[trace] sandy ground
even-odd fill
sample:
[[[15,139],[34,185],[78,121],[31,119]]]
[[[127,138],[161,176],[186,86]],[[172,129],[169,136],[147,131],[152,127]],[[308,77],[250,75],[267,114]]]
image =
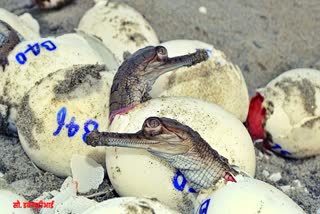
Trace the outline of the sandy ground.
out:
[[[277,75],[291,68],[306,67],[314,67],[320,69],[320,7],[319,0],[264,0],[260,1],[252,0],[239,1],[209,0],[180,0],[176,1],[166,0],[159,1],[155,0],[116,0],[121,2],[125,2],[132,6],[145,16],[157,33],[161,41],[176,39],[196,39],[213,44],[216,48],[225,52],[228,57],[242,69],[251,95],[253,94],[255,89],[263,86]],[[303,208],[308,213],[315,213],[320,206],[320,156],[304,160],[285,160],[274,156],[270,157],[257,153],[257,178],[263,180],[281,188]],[[33,166],[16,139],[0,137],[0,169],[10,186],[30,200],[38,196],[44,191],[49,191],[60,187],[63,180],[51,174],[40,171]],[[72,4],[58,11],[45,12],[35,8],[29,8],[30,0],[0,0],[0,7],[7,9],[17,14],[29,12],[40,22],[42,36],[59,35],[73,31],[85,11],[94,4],[91,0],[77,0]],[[281,173],[281,179],[277,181],[271,180],[267,174]],[[202,14],[198,10],[201,5],[207,8],[207,14]]]

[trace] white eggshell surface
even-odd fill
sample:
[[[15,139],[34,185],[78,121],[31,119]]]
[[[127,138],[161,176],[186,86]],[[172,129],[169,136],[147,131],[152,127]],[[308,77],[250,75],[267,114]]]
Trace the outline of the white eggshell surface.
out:
[[[26,214],[33,214],[34,212],[29,208],[23,208],[24,206],[24,202],[28,202],[23,197],[12,192],[8,190],[2,189],[0,191],[0,202],[1,200],[0,207],[0,213],[7,214],[5,213]],[[13,208],[13,202],[18,202],[18,200],[21,207],[19,208]]]
[[[97,65],[81,65],[60,70],[49,75],[37,83],[23,98],[18,114],[17,125],[20,141],[24,149],[32,161],[44,170],[49,171],[59,176],[66,176],[71,175],[70,162],[73,154],[87,156],[104,165],[105,161],[105,148],[94,148],[86,145],[84,141],[87,134],[95,128],[106,130],[108,125],[109,106],[108,106],[111,83],[114,75],[103,70],[103,66]]]
[[[113,198],[97,204],[85,211],[83,214],[104,214],[108,213],[121,214],[154,214],[152,213],[161,214],[177,214],[179,213],[163,205],[157,201],[152,200],[143,198],[129,197],[121,197],[119,198]]]
[[[210,54],[209,60],[190,67],[183,67],[160,76],[153,86],[150,94],[152,97],[167,96],[186,96],[196,98],[215,103],[233,114],[242,121],[245,121],[247,116],[249,104],[249,96],[245,80],[240,69],[229,61],[226,57],[223,52],[215,49],[212,45],[196,40],[173,40],[160,44],[167,48],[169,58],[194,52],[198,49],[207,49]]]
[[[104,168],[99,164],[91,158],[87,157],[76,154],[72,156],[71,161],[71,165],[72,177],[74,181],[78,183],[78,188],[77,188],[79,193],[84,193],[88,192],[93,189],[96,190],[103,181],[104,175]]]
[[[69,198],[61,204],[57,206],[54,213],[57,214],[64,214],[68,213],[73,214],[80,214],[84,213],[84,211],[97,204],[97,202],[93,200],[91,200],[83,196],[73,196]]]
[[[273,80],[264,88],[257,90],[263,95],[264,99],[263,106],[268,110],[265,128],[265,130],[271,134],[273,142],[277,144],[277,148],[274,149],[279,153],[288,152],[292,154],[287,156],[299,158],[320,154],[320,71],[311,69],[296,69],[285,72]]]
[[[79,34],[67,34],[54,38],[45,38],[34,40],[26,41],[19,44],[16,47],[8,56],[9,66],[6,67],[5,72],[0,72],[0,103],[8,104],[11,108],[8,116],[10,124],[14,124],[17,116],[16,113],[16,109],[19,105],[22,98],[36,83],[49,74],[54,72],[60,69],[67,68],[73,65],[86,64],[105,64],[107,70],[113,70],[117,68],[118,64],[113,56],[105,47],[105,46],[95,39],[83,33]],[[20,62],[15,58],[19,55],[20,60],[24,54],[26,61],[20,61]],[[34,48],[29,48],[31,46]]]
[[[36,39],[40,38],[39,29],[39,25],[37,21],[28,13],[26,13],[20,16],[18,16],[4,9],[0,8],[0,19],[8,24],[20,34],[25,40],[29,40]]]
[[[131,133],[136,132],[140,130],[145,119],[151,116],[166,117],[178,120],[180,122],[187,125],[197,132],[215,149],[222,155],[227,158],[231,164],[239,165],[242,169],[246,171],[251,175],[255,175],[255,157],[253,145],[250,137],[247,131],[241,122],[231,114],[225,111],[217,105],[196,99],[183,97],[167,97],[152,99],[139,105],[125,115],[117,115],[109,128],[110,132]],[[165,162],[143,150],[111,147],[107,149],[106,162],[108,175],[116,191],[122,196],[130,196],[149,197],[156,198],[163,203],[180,211],[192,210],[193,207],[192,202],[195,194],[189,193],[189,189],[182,175],[177,174],[175,170]]]
[[[94,35],[102,40],[105,45],[114,53],[119,62],[123,62],[123,53],[127,51],[132,53],[146,46],[160,44],[157,36],[149,23],[145,20],[141,14],[131,7],[123,3],[107,1],[103,0],[101,1],[97,1],[96,5],[85,13],[79,23],[78,29],[90,34]]]
[[[261,181],[251,178],[243,178],[243,180],[240,180],[236,183],[229,183],[225,186],[216,191],[209,197],[205,200],[202,203],[198,208],[196,214],[231,214],[235,213],[244,214],[277,214],[275,213],[284,214],[306,214],[295,202],[282,192],[271,185]]]

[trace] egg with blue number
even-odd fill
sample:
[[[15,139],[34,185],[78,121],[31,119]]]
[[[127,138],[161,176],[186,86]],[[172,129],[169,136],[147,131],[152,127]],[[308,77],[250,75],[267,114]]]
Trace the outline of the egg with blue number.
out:
[[[178,214],[178,212],[173,210],[169,208],[157,201],[153,199],[140,198],[132,197],[119,197],[121,198],[117,198],[109,199],[105,201],[99,203],[86,210],[83,214],[103,214],[107,213],[122,214],[154,214],[152,213],[161,214]]]
[[[165,97],[152,99],[137,106],[124,115],[117,115],[109,128],[109,131],[123,133],[134,133],[140,130],[145,119],[151,116],[166,117],[174,119],[188,126],[199,133],[212,147],[229,160],[229,163],[237,165],[243,170],[251,175],[255,175],[255,153],[251,139],[246,129],[240,120],[230,113],[215,104],[192,98],[184,97]],[[193,202],[196,196],[195,191],[189,186],[185,176],[170,166],[164,161],[143,150],[113,147],[108,147],[106,151],[106,163],[108,175],[113,186],[119,195],[124,196],[150,197],[155,198],[172,208],[176,209],[181,212],[190,212],[193,208]]]
[[[95,129],[106,130],[108,125],[108,116],[109,114],[108,99],[113,78],[113,74],[105,70],[104,66],[100,65],[78,65],[56,71],[41,80],[34,86],[30,90],[22,99],[21,104],[18,110],[17,125],[19,138],[22,146],[26,153],[37,166],[58,176],[67,176],[71,175],[71,170],[70,165],[73,154],[88,156],[104,166],[105,164],[105,148],[94,148],[86,145],[85,140],[86,135],[91,131]]]
[[[28,13],[25,13],[19,16],[16,15],[2,8],[0,8],[0,20],[3,21],[9,25],[16,31],[17,31],[24,40],[29,40],[36,39],[40,38],[39,28],[40,29],[38,22]]]
[[[95,36],[101,40],[113,53],[119,62],[123,62],[123,56],[125,52],[133,53],[139,49],[149,45],[156,45],[160,43],[155,32],[150,25],[140,13],[131,7],[124,3],[116,2],[112,2],[108,0],[100,0],[96,2],[95,6],[87,11],[81,19],[78,26],[78,29]]]
[[[39,81],[48,75],[60,69],[64,69],[73,65],[82,64],[105,64],[107,70],[117,70],[118,64],[113,56],[103,44],[98,40],[82,32],[75,34],[66,34],[53,39],[52,37],[25,41],[18,44],[8,57],[9,63],[4,72],[0,72],[0,103],[8,104],[9,107],[8,114],[5,118],[9,118],[10,127],[14,127],[16,115],[16,109],[25,93]]]
[[[308,157],[320,154],[320,134],[319,130],[320,126],[320,71],[311,69],[295,69],[283,73],[274,79],[263,88],[257,90],[257,94],[251,100],[247,123],[248,129],[253,139],[257,141],[263,141],[263,146],[285,157],[300,158]]]
[[[305,212],[291,199],[285,194],[271,185],[259,180],[247,177],[241,179],[237,178],[237,183],[228,183],[223,187],[215,191],[204,200],[202,202],[197,209],[196,214],[222,214],[241,213],[245,214],[249,213],[270,214],[274,213],[289,214],[305,214]]]
[[[160,44],[168,49],[168,57],[173,57],[195,52],[199,48],[207,49],[210,56],[209,60],[205,61],[193,66],[180,68],[160,76],[153,86],[150,94],[152,97],[167,96],[186,96],[196,98],[215,103],[236,116],[240,121],[245,121],[247,116],[249,104],[249,96],[245,80],[240,69],[226,58],[224,53],[216,49],[212,45],[196,40],[172,40]]]

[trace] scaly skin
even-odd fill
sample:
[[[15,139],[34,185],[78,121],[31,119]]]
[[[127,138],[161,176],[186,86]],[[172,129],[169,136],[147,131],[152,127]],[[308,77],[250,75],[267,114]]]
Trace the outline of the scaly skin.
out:
[[[6,65],[10,64],[9,63],[7,58],[9,54],[14,48],[17,44],[21,42],[21,40],[17,32],[9,25],[7,23],[0,20],[0,64],[2,67],[4,72]]]
[[[218,154],[218,152],[210,147],[210,146],[197,132],[173,119],[165,118],[150,117],[145,120],[141,130],[133,134],[114,133],[93,131],[87,136],[86,143],[92,146],[112,146],[143,149],[148,151],[152,154],[164,160],[183,173],[192,188],[197,191],[210,188],[214,185],[222,178],[224,178],[228,181],[236,182],[233,176],[239,174],[229,164],[227,159]]]
[[[152,88],[152,86],[158,77],[167,72],[183,66],[191,66],[208,59],[208,54],[206,50],[198,50],[192,54],[170,58],[168,56],[166,48],[162,46],[149,46],[139,50],[125,60],[119,68],[115,75],[111,89],[109,108],[110,106],[110,113],[109,117],[111,121],[116,113],[125,113],[136,105],[146,101],[151,98],[148,93]]]

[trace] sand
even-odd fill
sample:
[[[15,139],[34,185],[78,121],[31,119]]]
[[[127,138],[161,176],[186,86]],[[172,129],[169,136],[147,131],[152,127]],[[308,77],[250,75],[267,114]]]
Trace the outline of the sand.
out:
[[[238,65],[242,70],[249,88],[250,95],[254,94],[255,89],[262,86],[281,73],[289,69],[303,67],[320,68],[320,7],[319,0],[284,0],[280,1],[274,0],[265,1],[248,0],[244,1],[204,0],[193,1],[189,0],[180,0],[176,1],[168,0],[116,0],[128,3],[146,17],[155,30],[161,41],[176,39],[195,39],[210,43],[227,55],[231,61]],[[315,213],[320,206],[320,156],[303,160],[287,160],[274,156],[267,156],[257,152],[257,178],[272,184],[282,189],[308,213]],[[10,186],[30,200],[38,196],[44,191],[56,190],[61,186],[63,179],[42,171],[33,166],[16,139],[12,138],[0,137],[0,169]],[[17,14],[29,11],[40,23],[42,36],[59,35],[69,32],[73,32],[84,12],[94,4],[91,0],[76,0],[73,4],[56,11],[41,11],[36,8],[30,8],[31,0],[0,0],[0,7],[7,9]],[[281,178],[271,180],[269,176],[275,173],[281,173]],[[205,7],[207,13],[199,12],[200,7]]]

